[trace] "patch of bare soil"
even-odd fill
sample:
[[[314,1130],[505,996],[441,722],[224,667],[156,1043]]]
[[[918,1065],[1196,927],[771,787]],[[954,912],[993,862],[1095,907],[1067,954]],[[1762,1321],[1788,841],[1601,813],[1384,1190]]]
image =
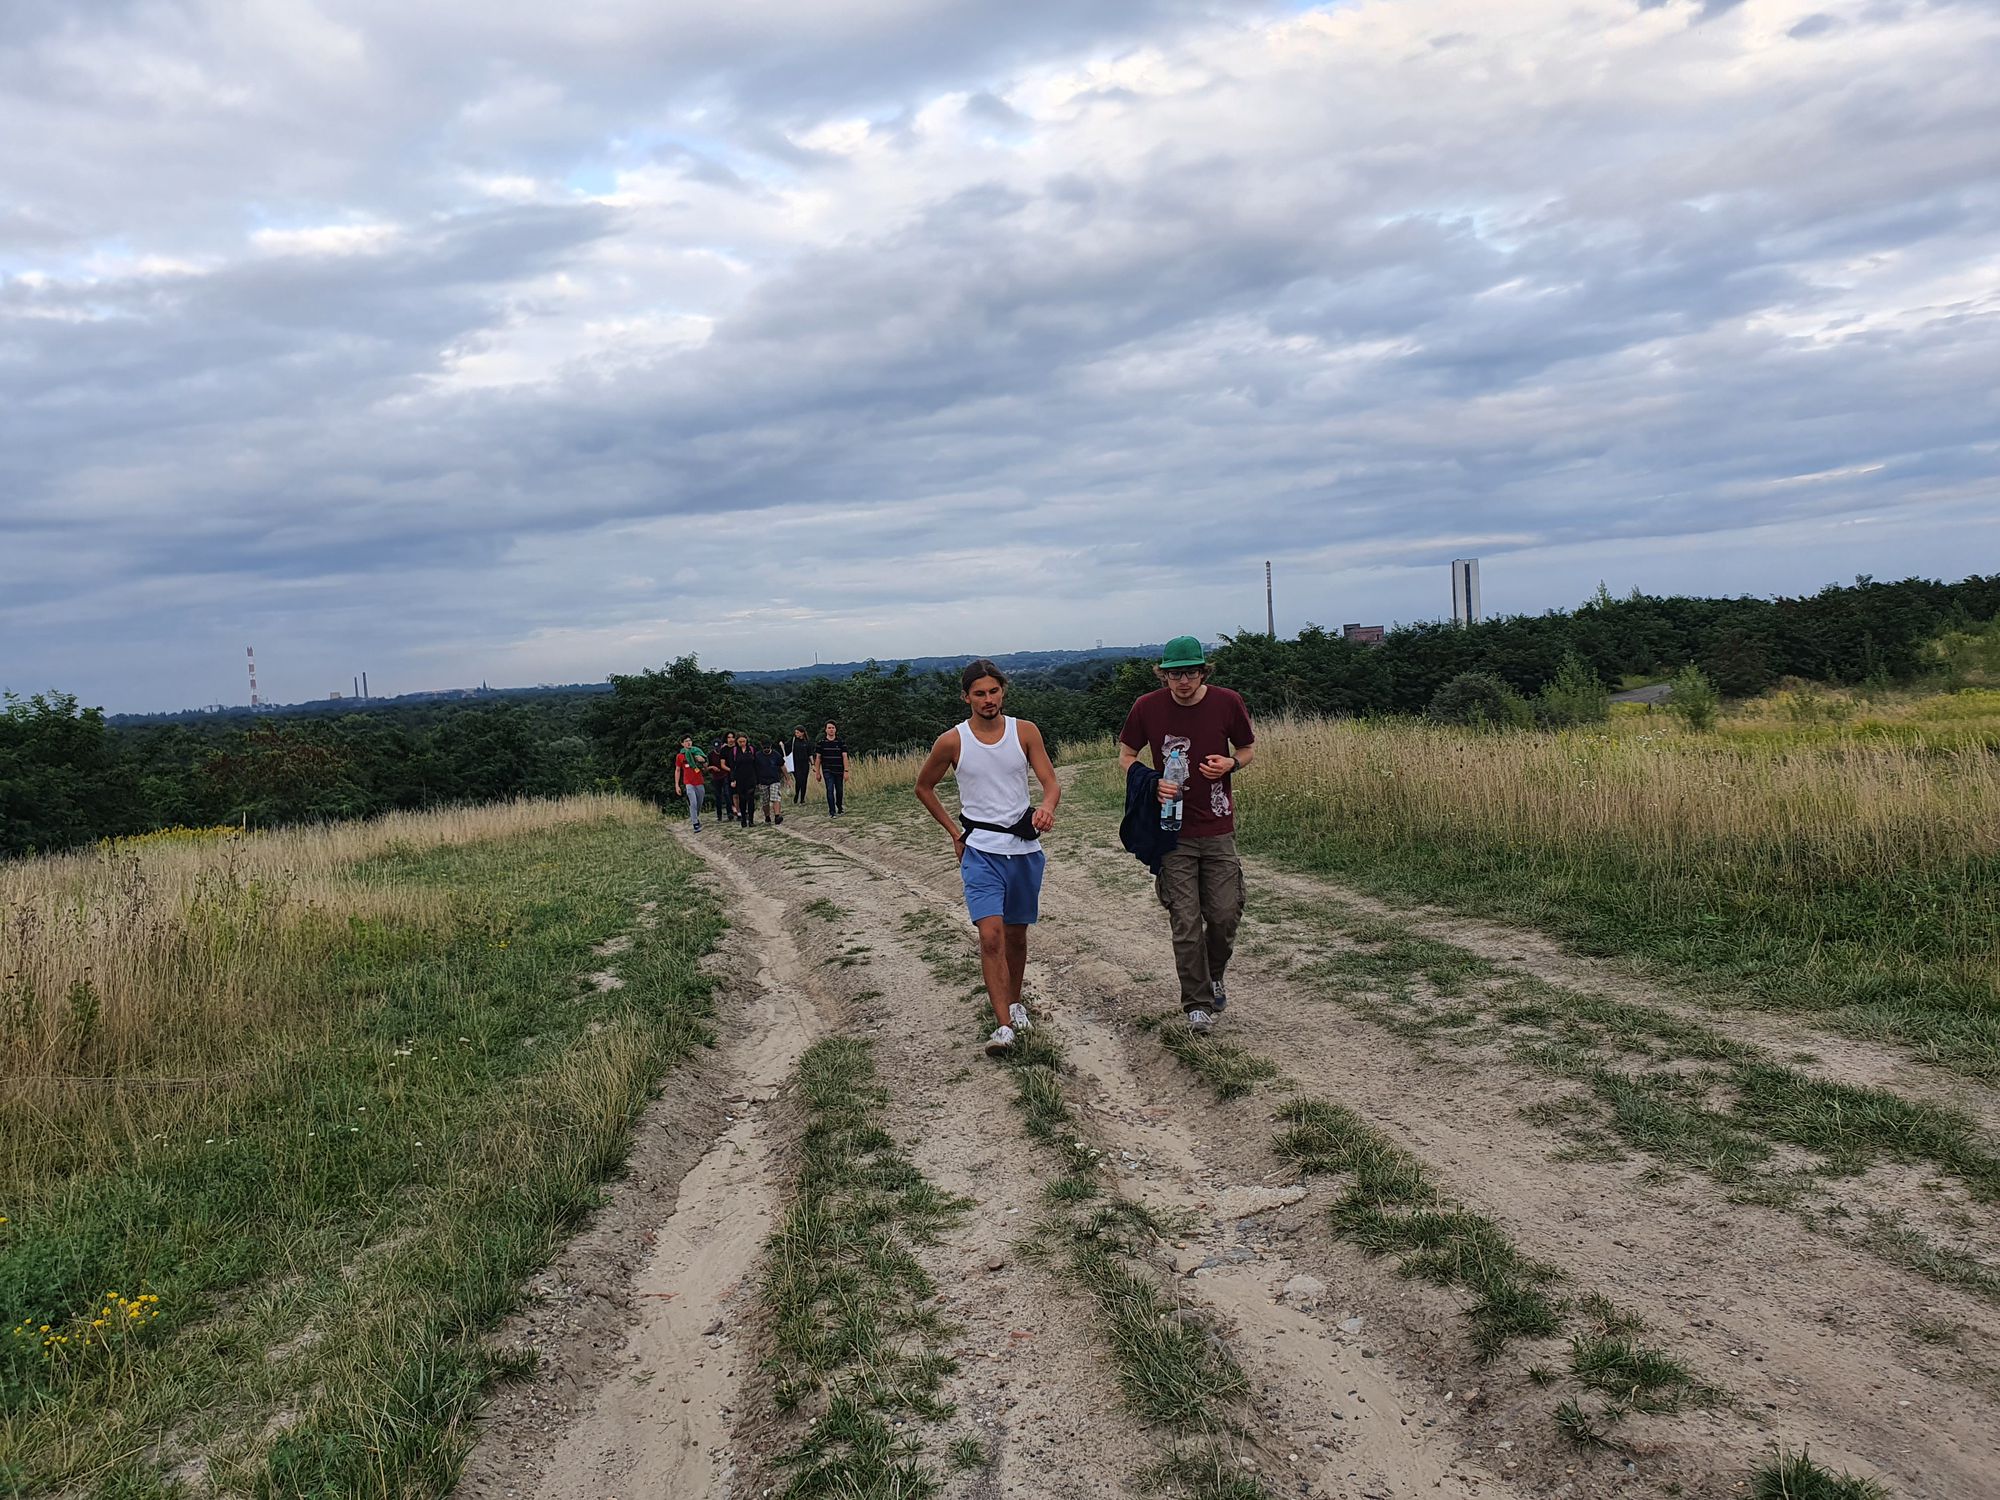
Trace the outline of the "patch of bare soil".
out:
[[[1898,1495],[1964,1500],[2000,1495],[2000,1417],[1988,1351],[2000,1347],[2000,1312],[1989,1301],[1918,1275],[1778,1209],[1733,1201],[1707,1177],[1653,1172],[1647,1160],[1560,1159],[1561,1137],[1517,1113],[1553,1092],[1549,1080],[1497,1052],[1451,1055],[1358,1019],[1294,973],[1308,953],[1278,937],[1238,956],[1221,1036],[1275,1060],[1304,1093],[1348,1105],[1423,1160],[1444,1190],[1501,1224],[1525,1252],[1562,1266],[1575,1293],[1597,1291],[1644,1317],[1648,1342],[1683,1359],[1729,1398],[1711,1409],[1625,1420],[1607,1448],[1571,1446],[1551,1420],[1560,1392],[1533,1383],[1528,1367],[1566,1368],[1566,1347],[1516,1345],[1487,1366],[1471,1359],[1456,1295],[1403,1279],[1333,1236],[1320,1209],[1330,1188],[1308,1181],[1305,1198],[1238,1218],[1218,1211],[1229,1190],[1291,1186],[1272,1153],[1269,1094],[1219,1104],[1134,1022],[1174,1008],[1165,922],[1138,867],[1116,849],[1108,824],[1068,816],[1051,844],[1043,920],[1031,944],[1031,984],[1055,1017],[1132,1196],[1188,1206],[1195,1228],[1165,1255],[1192,1293],[1231,1317],[1237,1354],[1271,1399],[1266,1418],[1317,1493],[1367,1495],[1451,1491],[1557,1496],[1734,1494],[1775,1443],[1810,1447],[1817,1461],[1885,1480]],[[870,889],[955,910],[951,864],[905,824],[856,823],[785,830],[841,848],[880,878]],[[1613,985],[1535,938],[1378,908],[1380,916],[1478,950],[1525,973],[1607,992]],[[1349,901],[1353,895],[1252,865],[1251,893]],[[1933,1172],[1879,1166],[1854,1189],[1893,1200]],[[1771,1017],[1702,1010],[1706,1024],[1763,1044]]]

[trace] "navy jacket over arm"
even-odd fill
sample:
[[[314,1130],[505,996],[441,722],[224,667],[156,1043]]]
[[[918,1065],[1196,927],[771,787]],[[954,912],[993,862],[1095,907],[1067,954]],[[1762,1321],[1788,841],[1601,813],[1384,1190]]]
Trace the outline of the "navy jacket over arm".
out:
[[[1124,815],[1120,827],[1120,843],[1156,875],[1164,857],[1178,845],[1178,831],[1161,828],[1160,805],[1156,796],[1161,774],[1141,761],[1135,761],[1128,770]]]

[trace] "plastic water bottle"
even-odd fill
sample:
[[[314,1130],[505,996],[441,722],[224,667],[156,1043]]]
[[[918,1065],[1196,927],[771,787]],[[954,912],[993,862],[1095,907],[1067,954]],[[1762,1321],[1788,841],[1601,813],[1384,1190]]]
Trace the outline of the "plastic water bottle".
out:
[[[1188,770],[1188,757],[1186,751],[1178,747],[1168,752],[1162,774],[1163,779],[1174,784],[1179,790],[1172,800],[1161,804],[1161,826],[1163,830],[1178,831],[1182,825],[1184,796]]]

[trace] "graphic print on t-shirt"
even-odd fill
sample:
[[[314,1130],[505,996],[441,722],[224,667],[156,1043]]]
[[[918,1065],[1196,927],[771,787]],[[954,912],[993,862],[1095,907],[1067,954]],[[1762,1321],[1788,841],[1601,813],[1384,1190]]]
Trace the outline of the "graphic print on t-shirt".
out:
[[[1222,781],[1210,782],[1210,806],[1212,814],[1219,818],[1228,818],[1232,812],[1231,801]]]

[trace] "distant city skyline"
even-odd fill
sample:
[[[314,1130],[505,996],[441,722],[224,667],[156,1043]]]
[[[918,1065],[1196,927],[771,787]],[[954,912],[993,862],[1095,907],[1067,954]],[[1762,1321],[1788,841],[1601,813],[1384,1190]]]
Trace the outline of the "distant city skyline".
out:
[[[1799,594],[1853,578],[2000,571],[2000,459],[1990,409],[2000,372],[1991,78],[2000,74],[2000,7],[1856,0],[1341,0],[1023,0],[1007,7],[605,0],[585,7],[21,4],[0,36],[0,136],[36,147],[0,154],[0,684],[137,712],[240,699],[254,642],[262,696],[294,702],[342,689],[365,662],[375,684],[592,680],[688,654],[735,669],[1263,628],[1262,561],[1273,559],[1276,628],[1449,618],[1449,561],[1480,557],[1485,616],[1576,605],[1594,592]]]

